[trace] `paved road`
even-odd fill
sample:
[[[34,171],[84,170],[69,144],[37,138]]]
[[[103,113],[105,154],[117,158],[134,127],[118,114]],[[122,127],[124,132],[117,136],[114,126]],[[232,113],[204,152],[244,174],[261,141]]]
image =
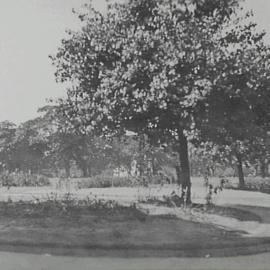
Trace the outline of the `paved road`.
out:
[[[0,269],[7,270],[243,270],[270,270],[270,253],[266,253],[257,255],[233,257],[221,258],[168,258],[164,259],[154,258],[127,259],[119,258],[86,258],[39,255],[0,252]]]

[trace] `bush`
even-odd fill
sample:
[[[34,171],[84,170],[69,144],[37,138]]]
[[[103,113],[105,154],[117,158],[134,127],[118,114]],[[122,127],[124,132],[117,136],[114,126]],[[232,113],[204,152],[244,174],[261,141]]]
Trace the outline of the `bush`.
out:
[[[79,189],[86,188],[99,188],[118,187],[126,187],[133,186],[136,184],[136,180],[134,178],[130,177],[116,177],[110,176],[99,175],[91,177],[82,179],[78,182],[78,187]]]
[[[270,178],[254,177],[246,177],[245,180],[245,187],[241,188],[243,190],[254,191],[258,191],[270,194]],[[231,181],[227,181],[229,182],[224,186],[228,189],[238,189],[238,183],[232,183]]]
[[[46,197],[42,199],[38,198],[35,198],[35,200],[28,202],[33,204],[39,207],[46,208],[50,208],[55,210],[68,211],[66,210],[76,207],[74,208],[86,207],[89,209],[108,209],[121,208],[121,207],[116,201],[112,200],[106,200],[97,198],[94,196],[90,195],[88,196],[84,199],[80,199],[70,193],[67,193],[62,196],[60,194],[60,196],[56,193],[51,193],[46,195]]]
[[[79,189],[86,188],[98,188],[119,187],[125,187],[142,186],[146,186],[150,185],[157,184],[161,185],[170,183],[171,181],[168,177],[161,174],[153,176],[146,176],[148,175],[137,177],[131,177],[133,176],[125,177],[117,177],[105,174],[106,175],[103,174],[99,175],[87,178],[82,178],[79,180],[77,185]]]
[[[50,182],[49,178],[43,175],[33,174],[29,174],[22,172],[14,172],[12,173],[6,172],[0,174],[0,183],[4,186],[10,187],[12,186],[16,187],[31,186],[49,186]]]

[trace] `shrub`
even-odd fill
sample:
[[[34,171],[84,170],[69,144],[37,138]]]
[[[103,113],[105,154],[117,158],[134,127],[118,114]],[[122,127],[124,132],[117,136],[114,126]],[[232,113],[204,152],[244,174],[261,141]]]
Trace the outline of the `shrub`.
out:
[[[146,187],[152,184],[157,184],[161,185],[170,183],[171,181],[168,177],[163,175],[164,174],[159,174],[154,176],[150,176],[146,175],[138,177],[128,176],[130,177],[117,177],[105,174],[100,174],[102,175],[97,175],[92,177],[86,178],[81,178],[78,182],[78,188],[82,189],[83,188],[97,188],[118,187],[125,187],[140,186],[144,186]]]
[[[14,172],[10,173],[8,172],[4,172],[0,174],[0,183],[4,186],[10,187],[13,186],[17,187],[28,186],[46,186],[50,185],[50,181],[49,178],[43,175],[33,174],[29,174],[22,172]]]
[[[118,187],[127,187],[136,185],[136,179],[135,179],[131,177],[116,177],[110,176],[98,175],[92,177],[81,179],[78,183],[78,187],[79,189],[86,188],[99,188]]]
[[[44,217],[44,215],[55,215],[71,213],[78,213],[79,211],[90,210],[110,210],[114,211],[121,210],[130,210],[134,209],[133,205],[127,206],[122,206],[117,203],[117,201],[111,200],[106,200],[98,198],[90,194],[83,199],[78,198],[74,195],[70,193],[66,193],[62,195],[57,194],[52,192],[42,197],[37,197],[33,196],[33,200],[25,202],[25,201],[14,202],[10,200],[6,202],[1,202],[1,214],[6,213],[11,213],[16,211],[16,215],[30,216],[35,217]]]
[[[250,191],[258,191],[270,194],[270,178],[254,177],[246,177],[245,180],[245,185],[242,189]],[[228,182],[225,187],[228,189],[238,189],[238,183],[233,183],[232,181],[228,181]]]

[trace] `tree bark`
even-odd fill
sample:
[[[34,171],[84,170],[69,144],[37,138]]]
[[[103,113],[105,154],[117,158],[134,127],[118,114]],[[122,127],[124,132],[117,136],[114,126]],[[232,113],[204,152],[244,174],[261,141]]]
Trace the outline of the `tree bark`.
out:
[[[70,169],[71,171],[70,161],[64,161],[64,165],[66,174],[66,177],[69,178],[70,176]]]
[[[156,163],[156,160],[153,156],[151,160],[152,170],[152,175],[155,176],[157,175],[157,171],[158,171]]]
[[[91,171],[90,164],[87,160],[86,161],[84,157],[80,157],[76,159],[76,163],[80,170],[81,170],[83,178],[84,177],[91,177]]]
[[[237,153],[236,155],[237,161],[237,168],[239,180],[239,188],[244,188],[245,186],[245,182],[243,170],[243,167],[241,154]]]
[[[265,167],[265,176],[268,177],[269,177],[269,162],[270,161],[266,160]]]
[[[181,185],[181,170],[179,165],[176,165],[175,167],[177,178],[177,184],[180,185]]]
[[[144,175],[144,151],[143,151],[145,146],[144,143],[144,137],[145,136],[141,135],[139,137],[139,152],[138,163],[138,167],[139,175],[140,177]]]
[[[188,151],[188,144],[186,136],[183,134],[183,130],[178,132],[179,144],[179,149],[178,154],[179,152],[180,168],[181,168],[180,173],[181,177],[180,181],[182,188],[182,197],[186,196],[185,197],[187,205],[191,203],[191,188],[190,169]]]
[[[88,172],[87,167],[83,166],[80,168],[82,169],[83,177],[88,177]]]
[[[263,159],[260,163],[260,171],[262,178],[265,178],[266,176],[266,164],[264,160]]]
[[[87,162],[82,162],[81,164],[81,168],[83,175],[83,177],[89,177],[90,176],[89,169],[86,163]]]

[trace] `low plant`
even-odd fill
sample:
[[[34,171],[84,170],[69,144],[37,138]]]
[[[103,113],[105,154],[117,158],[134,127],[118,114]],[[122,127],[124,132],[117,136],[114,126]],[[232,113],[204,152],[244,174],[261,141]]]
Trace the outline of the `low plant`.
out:
[[[47,209],[53,211],[67,212],[70,210],[86,208],[90,210],[97,210],[115,209],[121,207],[117,202],[113,200],[109,200],[101,199],[91,194],[82,199],[77,197],[71,193],[65,193],[63,196],[53,192],[48,194],[42,198],[37,198],[33,196],[33,200],[28,203],[32,205],[41,210],[41,212]]]
[[[241,187],[241,190],[253,191],[257,191],[270,194],[270,178],[254,177],[249,176],[251,177],[245,177],[245,183],[244,187]],[[239,189],[237,182],[236,184],[231,181],[228,181],[225,186],[227,189]]]
[[[205,176],[204,179],[204,185],[207,191],[205,197],[206,205],[209,205],[208,206],[213,204],[213,196],[216,195],[222,191],[223,191],[224,188],[227,181],[225,178],[220,178],[219,184],[214,186],[213,184],[209,183],[209,180],[207,176]]]
[[[98,175],[92,177],[81,179],[78,183],[78,187],[79,189],[88,188],[99,188],[118,187],[128,187],[136,185],[137,182],[135,178],[131,177],[116,177],[110,176]]]
[[[0,182],[2,186],[5,186],[9,188],[13,186],[15,187],[36,186],[46,186],[50,185],[50,181],[49,178],[43,175],[35,174],[30,174],[23,172],[2,172],[0,175]]]

